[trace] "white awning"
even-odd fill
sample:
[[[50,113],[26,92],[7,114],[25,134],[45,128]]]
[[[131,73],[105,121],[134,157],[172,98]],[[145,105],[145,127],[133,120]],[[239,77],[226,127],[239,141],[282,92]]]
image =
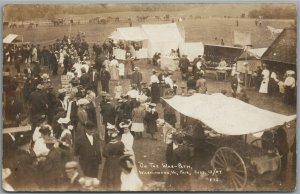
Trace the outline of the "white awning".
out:
[[[124,28],[117,28],[117,30],[112,33],[109,37],[110,39],[117,40],[134,41],[142,41],[147,39],[147,38],[143,31],[140,27],[126,27]]]
[[[252,105],[243,102],[235,98],[225,96],[225,95],[218,93],[210,95],[200,94],[197,93],[193,95],[188,97],[182,96],[175,96],[170,99],[164,99],[167,103],[180,113],[192,118],[199,120],[208,126],[215,131],[221,134],[230,135],[236,135],[253,134],[279,126],[296,119],[296,115],[287,116],[269,111],[261,109]]]
[[[19,36],[15,34],[10,34],[8,35],[3,39],[3,43],[6,44],[10,44]]]

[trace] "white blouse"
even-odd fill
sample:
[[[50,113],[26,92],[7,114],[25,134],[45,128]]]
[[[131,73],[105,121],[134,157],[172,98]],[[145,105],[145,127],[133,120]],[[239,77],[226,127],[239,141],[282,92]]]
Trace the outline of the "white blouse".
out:
[[[123,142],[125,149],[125,151],[133,152],[133,145],[134,139],[131,133],[129,132],[127,133],[122,134],[121,141],[122,142]]]
[[[159,80],[157,76],[156,75],[152,75],[150,78],[150,82],[151,84],[154,83],[159,83]]]

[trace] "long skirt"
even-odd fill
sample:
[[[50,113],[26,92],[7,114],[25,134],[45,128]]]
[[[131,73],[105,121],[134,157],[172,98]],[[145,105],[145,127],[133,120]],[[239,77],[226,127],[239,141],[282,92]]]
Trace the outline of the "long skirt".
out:
[[[160,101],[160,88],[158,83],[152,83],[151,88],[151,94],[152,102],[155,103],[159,103]]]
[[[267,94],[268,93],[268,89],[269,79],[264,79],[263,81],[262,79],[261,85],[259,91],[259,93],[263,93]]]
[[[118,191],[120,190],[121,182],[120,175],[121,177],[121,168],[119,164],[119,156],[116,156],[112,157],[108,157],[105,162],[103,169],[103,171],[101,181],[101,186],[107,191]]]
[[[132,123],[132,126],[131,131],[136,132],[143,132],[144,130],[144,123]]]
[[[294,104],[295,99],[294,94],[295,96],[294,92],[295,94],[294,88],[287,86],[285,87],[284,102],[287,104]]]

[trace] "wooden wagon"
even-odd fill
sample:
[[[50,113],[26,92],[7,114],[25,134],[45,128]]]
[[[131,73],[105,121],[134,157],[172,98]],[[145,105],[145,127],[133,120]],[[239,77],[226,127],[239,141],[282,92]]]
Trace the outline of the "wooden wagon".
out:
[[[202,124],[202,132],[197,132],[203,136],[196,141],[202,141],[201,147],[208,147],[210,162],[213,172],[217,172],[216,177],[220,180],[217,190],[228,191],[236,191],[247,190],[246,187],[250,184],[262,183],[266,180],[272,182],[279,175],[281,168],[281,156],[273,144],[274,138],[264,138],[264,133],[274,134],[277,128],[284,125],[288,122],[295,120],[296,115],[287,116],[260,109],[251,105],[230,97],[219,94],[208,95],[202,94],[195,94],[191,96],[176,96],[163,100],[182,115],[197,121]],[[191,142],[191,146],[195,146],[195,142]],[[185,125],[185,127],[191,127],[191,125]],[[193,136],[192,132],[189,136]],[[254,139],[250,141],[250,137]],[[166,136],[169,136],[168,131]]]

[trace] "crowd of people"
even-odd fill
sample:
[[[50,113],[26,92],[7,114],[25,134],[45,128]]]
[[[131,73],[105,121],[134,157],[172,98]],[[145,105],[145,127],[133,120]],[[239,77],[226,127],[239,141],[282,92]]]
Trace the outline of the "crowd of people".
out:
[[[40,51],[39,45],[23,45],[19,47],[11,46],[4,49],[4,68],[4,83],[5,101],[3,109],[4,121],[4,127],[19,127],[24,124],[30,124],[32,130],[23,132],[4,134],[3,139],[4,150],[3,155],[3,169],[9,169],[11,175],[6,178],[7,188],[19,191],[36,189],[41,190],[49,190],[82,191],[91,190],[116,191],[138,191],[148,188],[141,180],[138,175],[133,147],[136,140],[142,139],[145,131],[154,143],[157,139],[158,125],[160,120],[156,106],[161,103],[161,97],[168,97],[176,95],[179,87],[190,94],[197,93],[206,94],[208,90],[205,77],[206,65],[204,57],[200,55],[191,63],[185,54],[179,61],[179,67],[182,77],[186,84],[178,86],[172,76],[172,72],[164,70],[158,73],[155,66],[159,65],[159,53],[152,59],[153,65],[151,78],[147,81],[134,61],[134,57],[128,49],[125,60],[117,60],[113,54],[112,49],[113,42],[105,42],[102,46],[94,44],[92,49],[95,60],[91,62],[91,54],[84,33],[78,33],[77,37],[69,38],[65,35],[62,40],[57,39],[55,43]],[[179,163],[188,165],[192,161],[189,149],[183,142],[185,136],[181,133],[175,133],[176,114],[174,109],[162,102],[164,119],[160,126],[168,126],[175,130],[171,142],[167,142],[167,161],[168,165]],[[189,175],[182,176],[170,176],[165,186],[170,190],[190,190]],[[71,77],[69,90],[55,86],[50,78],[57,75],[61,66],[63,75],[67,75]],[[295,86],[295,82],[290,71],[284,83],[287,94],[291,94]],[[231,84],[234,98],[238,89],[240,81],[237,73],[232,73]],[[264,80],[271,74],[264,70],[257,75],[262,78],[261,85],[265,84]],[[130,86],[124,89],[121,83],[122,79],[130,79]],[[241,100],[248,102],[246,91],[241,89]],[[47,66],[52,73],[42,73],[41,66]],[[14,77],[10,69],[13,64],[17,73]],[[277,80],[276,74],[272,73],[269,79]],[[112,82],[116,83],[114,89],[110,88]]]

